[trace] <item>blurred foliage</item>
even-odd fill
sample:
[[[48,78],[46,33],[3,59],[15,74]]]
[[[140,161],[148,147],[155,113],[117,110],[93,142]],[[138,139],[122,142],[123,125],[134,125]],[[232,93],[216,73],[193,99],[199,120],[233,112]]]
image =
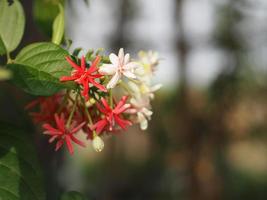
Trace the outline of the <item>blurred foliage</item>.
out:
[[[52,27],[54,19],[55,19],[59,12],[59,9],[58,4],[60,4],[64,5],[65,0],[34,0],[33,9],[33,13],[34,19],[39,29],[46,35],[50,38],[51,38],[52,34]]]

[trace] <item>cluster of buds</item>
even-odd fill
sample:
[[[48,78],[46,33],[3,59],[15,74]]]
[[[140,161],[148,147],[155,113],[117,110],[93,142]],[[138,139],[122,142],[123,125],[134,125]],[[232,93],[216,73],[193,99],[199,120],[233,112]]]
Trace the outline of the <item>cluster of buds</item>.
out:
[[[138,122],[142,130],[148,129],[148,120],[150,120],[152,114],[150,100],[154,97],[153,93],[161,87],[161,84],[152,86],[151,81],[155,68],[158,64],[158,54],[151,52],[140,52],[139,58],[135,60],[131,60],[129,54],[124,54],[124,50],[120,49],[118,55],[112,53],[107,57],[98,55],[92,56],[86,59],[83,55],[81,58],[73,56],[65,58],[73,68],[71,75],[61,77],[59,81],[66,82],[72,81],[77,86],[72,90],[66,90],[49,97],[40,97],[27,105],[25,109],[32,110],[34,107],[38,112],[29,112],[35,123],[41,123],[44,130],[44,134],[50,136],[49,143],[56,141],[55,148],[57,152],[65,143],[70,154],[73,154],[73,142],[85,148],[86,144],[85,141],[77,137],[79,131],[86,135],[88,140],[92,140],[92,145],[95,150],[99,152],[104,148],[104,143],[102,139],[104,135],[114,134],[118,133],[122,130],[127,130],[128,127]]]

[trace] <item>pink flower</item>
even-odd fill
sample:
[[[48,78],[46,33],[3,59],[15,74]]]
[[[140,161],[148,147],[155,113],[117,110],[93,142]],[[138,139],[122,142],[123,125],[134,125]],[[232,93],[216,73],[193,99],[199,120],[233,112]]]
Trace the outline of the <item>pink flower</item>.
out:
[[[101,99],[102,105],[101,107],[98,103],[96,104],[99,111],[104,114],[104,118],[95,123],[92,127],[93,130],[97,130],[95,131],[99,134],[102,130],[107,127],[108,132],[109,131],[113,131],[116,124],[120,127],[125,130],[127,126],[127,125],[131,125],[133,124],[129,121],[122,118],[121,115],[123,113],[130,107],[130,104],[126,104],[127,96],[123,96],[120,101],[116,104],[115,103],[115,108],[113,109],[108,105],[107,101],[103,98]]]
[[[49,138],[49,143],[51,143],[57,139],[58,141],[57,140],[55,151],[57,151],[61,148],[64,143],[65,142],[66,142],[67,148],[70,154],[73,154],[74,150],[73,151],[72,141],[77,144],[83,147],[85,147],[85,144],[81,141],[77,139],[74,135],[78,131],[84,126],[85,122],[82,123],[75,127],[75,123],[72,123],[70,127],[68,129],[65,125],[65,119],[64,114],[61,114],[60,118],[56,113],[54,116],[54,117],[56,124],[56,128],[47,123],[43,124],[43,128],[47,130],[43,133],[51,136],[50,140]]]
[[[86,68],[86,62],[84,56],[82,56],[81,61],[81,66],[79,66],[70,59],[70,57],[66,57],[66,59],[74,69],[71,75],[72,76],[64,76],[60,78],[60,81],[74,81],[79,84],[83,86],[83,90],[81,94],[85,97],[86,100],[90,99],[89,98],[88,91],[89,93],[90,86],[89,85],[90,83],[102,91],[106,92],[107,91],[105,87],[99,83],[94,80],[101,77],[104,76],[98,73],[97,72],[98,68],[97,67],[99,63],[101,58],[98,55],[94,60],[89,68]]]
[[[54,112],[55,114],[57,110],[61,100],[62,96],[61,94],[57,94],[50,97],[40,97],[26,105],[25,108],[27,110],[34,108],[35,106],[39,106],[39,112],[30,112],[30,115],[35,123],[48,122],[52,122],[54,119]]]

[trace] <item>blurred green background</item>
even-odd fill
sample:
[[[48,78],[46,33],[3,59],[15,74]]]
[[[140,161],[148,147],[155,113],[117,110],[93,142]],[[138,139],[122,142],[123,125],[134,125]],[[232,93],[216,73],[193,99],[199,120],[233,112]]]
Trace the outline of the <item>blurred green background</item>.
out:
[[[10,121],[29,127],[36,132],[36,142],[45,174],[49,200],[57,199],[62,191],[76,190],[85,194],[89,199],[104,200],[172,200],[183,199],[187,200],[248,199],[267,199],[267,65],[267,2],[263,0],[150,0],[143,1],[117,0],[108,1],[102,0],[91,0],[88,5],[84,0],[66,1],[67,37],[73,40],[72,48],[81,47],[85,49],[105,47],[107,53],[117,51],[119,47],[124,47],[133,55],[137,54],[138,49],[159,51],[162,59],[154,82],[161,82],[165,85],[156,95],[153,105],[154,113],[147,132],[141,132],[137,126],[118,136],[105,139],[105,150],[99,154],[90,149],[77,149],[73,157],[60,153],[54,153],[53,147],[47,145],[47,141],[31,123],[22,107],[32,98],[7,83],[1,83],[0,101],[1,105],[1,120]],[[42,6],[45,16],[38,9],[38,4],[54,3],[58,0],[22,0],[27,19],[26,32],[21,47],[34,41],[49,40],[49,18],[56,14],[53,6]],[[47,12],[53,13],[47,16]]]

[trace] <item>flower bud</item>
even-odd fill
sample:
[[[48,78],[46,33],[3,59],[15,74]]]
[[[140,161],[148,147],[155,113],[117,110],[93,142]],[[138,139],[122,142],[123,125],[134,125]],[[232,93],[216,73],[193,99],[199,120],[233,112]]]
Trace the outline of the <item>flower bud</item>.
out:
[[[102,137],[96,136],[95,135],[92,141],[92,144],[95,151],[97,152],[101,152],[103,150],[104,146],[104,141],[100,138]]]

